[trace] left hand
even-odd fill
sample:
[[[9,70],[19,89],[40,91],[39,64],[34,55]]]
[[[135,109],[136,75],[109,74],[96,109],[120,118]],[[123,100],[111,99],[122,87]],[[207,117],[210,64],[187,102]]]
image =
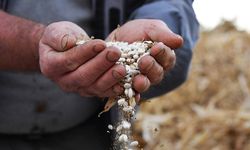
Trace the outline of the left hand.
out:
[[[116,65],[115,63],[120,57],[120,52],[117,48],[113,47],[108,47],[107,49],[105,42],[102,40],[94,39],[96,40],[88,40],[89,38],[86,32],[81,28],[75,24],[71,22],[62,21],[60,22],[56,22],[51,24],[46,27],[43,35],[40,41],[39,48],[40,68],[42,73],[51,80],[55,82],[61,89],[67,92],[73,92],[78,94],[84,97],[92,96],[101,97],[110,97],[118,95],[123,92],[123,87],[119,86],[119,82],[125,75],[125,68],[120,65]],[[81,45],[76,45],[77,39],[83,39],[88,41]]]
[[[159,20],[151,19],[138,19],[136,20],[130,21],[120,27],[116,29],[108,36],[106,40],[125,41],[131,43],[137,41],[149,40],[156,42],[151,49],[150,55],[143,57],[139,62],[139,68],[142,74],[135,77],[133,83],[134,88],[137,92],[141,93],[145,91],[152,85],[159,83],[164,78],[164,73],[169,72],[170,69],[174,67],[176,59],[175,53],[172,49],[178,48],[182,46],[183,41],[182,37],[172,32],[163,21]]]

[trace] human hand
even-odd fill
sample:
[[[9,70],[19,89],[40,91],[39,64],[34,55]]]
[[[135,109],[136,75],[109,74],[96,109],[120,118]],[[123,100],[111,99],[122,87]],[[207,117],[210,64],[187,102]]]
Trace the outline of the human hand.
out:
[[[75,24],[68,22],[56,22],[58,23],[53,23],[47,26],[41,39],[39,45],[40,68],[42,73],[47,77],[54,81],[57,84],[65,91],[71,92],[75,92],[83,96],[89,96],[108,97],[117,95],[123,93],[123,88],[118,84],[121,79],[125,76],[125,68],[120,65],[115,65],[115,63],[120,57],[120,51],[113,47],[106,47],[105,42],[101,40],[89,40],[89,38],[85,31]],[[81,45],[75,46],[78,39],[84,40],[88,40],[87,42]]]
[[[140,93],[145,91],[152,85],[159,83],[163,78],[165,73],[169,72],[170,69],[174,66],[176,59],[175,52],[170,49],[175,49],[181,46],[184,40],[178,35],[177,35],[170,30],[165,23],[159,20],[151,19],[138,19],[136,20],[130,21],[115,30],[108,36],[106,40],[125,41],[131,43],[137,41],[149,40],[157,42],[152,47],[149,55],[142,58],[139,62],[139,67],[142,74],[135,77],[133,83],[134,89]]]

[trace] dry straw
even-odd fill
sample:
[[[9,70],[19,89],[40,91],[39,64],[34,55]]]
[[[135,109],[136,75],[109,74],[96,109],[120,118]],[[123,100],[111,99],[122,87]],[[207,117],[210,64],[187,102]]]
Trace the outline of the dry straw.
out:
[[[147,103],[142,104],[141,111],[137,116],[137,121],[134,127],[135,135],[142,145],[144,143],[144,150],[250,150],[250,57],[250,35],[246,32],[237,30],[231,22],[225,22],[212,31],[206,31],[201,33],[199,42],[194,51],[194,55],[190,75],[188,81],[180,88],[173,92],[153,100]]]

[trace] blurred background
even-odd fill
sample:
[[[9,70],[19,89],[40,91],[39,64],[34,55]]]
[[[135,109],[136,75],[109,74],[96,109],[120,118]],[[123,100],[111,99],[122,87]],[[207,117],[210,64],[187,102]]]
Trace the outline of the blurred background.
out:
[[[212,29],[213,28],[221,22],[221,20],[229,20],[234,21],[234,22],[240,30],[241,29],[250,31],[250,8],[249,10],[250,5],[250,1],[248,0],[194,0],[194,2],[193,6],[200,24],[202,25],[208,29]]]
[[[250,33],[250,1],[246,0],[195,0],[194,7],[197,17],[201,25],[200,38],[195,48],[192,63],[188,80],[180,87],[174,91],[167,94],[142,103],[134,127],[135,136],[140,142],[144,150],[250,150]]]

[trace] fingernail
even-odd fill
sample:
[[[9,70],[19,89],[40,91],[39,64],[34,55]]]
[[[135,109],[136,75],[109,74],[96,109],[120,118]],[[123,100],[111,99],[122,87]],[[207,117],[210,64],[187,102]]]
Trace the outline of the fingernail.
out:
[[[70,34],[66,34],[62,37],[61,44],[61,48],[62,50],[66,50],[67,48],[68,41],[69,35]]]
[[[148,88],[150,83],[148,79],[146,77],[144,80],[144,85],[145,89],[144,87],[143,92],[145,92]]]
[[[119,55],[117,53],[112,51],[108,51],[106,57],[107,60],[111,62],[115,62],[118,61],[119,57]]]
[[[98,44],[94,46],[94,51],[98,53],[105,49],[106,46],[102,44]]]
[[[162,45],[164,44],[161,44],[159,49],[158,54],[157,52],[155,56],[161,55],[164,54],[165,50],[164,46]]]
[[[120,80],[125,76],[123,75],[119,72],[115,70],[113,70],[112,73],[112,75],[115,79]]]
[[[181,39],[182,40],[183,39],[182,36],[181,36],[177,34],[177,38]]]
[[[184,40],[182,36],[178,35],[177,34],[177,38],[181,41],[180,45],[183,45]]]

